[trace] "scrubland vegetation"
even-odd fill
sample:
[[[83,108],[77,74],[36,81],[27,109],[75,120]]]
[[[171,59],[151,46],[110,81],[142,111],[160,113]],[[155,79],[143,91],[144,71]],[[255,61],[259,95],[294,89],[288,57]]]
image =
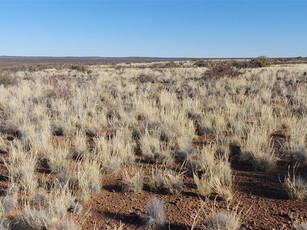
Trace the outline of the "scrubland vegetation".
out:
[[[307,64],[271,65],[266,58],[252,62],[255,68],[241,68],[228,64],[214,64],[204,67],[191,61],[178,62],[175,67],[157,63],[74,66],[67,68],[9,71],[2,71],[0,77],[0,132],[1,176],[0,229],[111,229],[98,223],[90,222],[95,208],[87,208],[89,203],[105,189],[111,178],[119,176],[120,180],[114,180],[120,187],[119,192],[123,198],[131,192],[137,201],[140,193],[160,197],[148,201],[147,205],[143,206],[134,223],[126,218],[111,220],[112,229],[134,229],[139,225],[143,228],[160,229],[258,229],[257,222],[251,228],[245,227],[247,222],[245,211],[250,210],[236,194],[240,193],[241,173],[248,172],[279,179],[280,194],[287,193],[287,200],[307,200],[307,68]],[[164,201],[173,196],[177,197],[183,205],[187,195],[200,205],[177,211],[192,217],[188,220],[182,219],[181,227],[174,227],[174,220],[168,216],[170,204]],[[302,216],[287,225],[297,229],[306,229],[306,217]],[[228,208],[214,208],[204,205],[203,201],[225,204]]]

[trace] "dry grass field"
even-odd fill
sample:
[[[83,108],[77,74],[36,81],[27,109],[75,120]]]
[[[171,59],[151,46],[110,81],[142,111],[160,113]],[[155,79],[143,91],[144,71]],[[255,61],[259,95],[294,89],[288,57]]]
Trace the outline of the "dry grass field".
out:
[[[48,66],[37,68],[2,68],[0,75],[0,229],[31,229],[35,230],[80,229],[201,229],[215,230],[256,229],[307,229],[307,64],[277,64],[259,68],[242,68],[224,72],[217,67],[195,65],[195,61],[177,61],[172,63],[124,63],[110,64]]]

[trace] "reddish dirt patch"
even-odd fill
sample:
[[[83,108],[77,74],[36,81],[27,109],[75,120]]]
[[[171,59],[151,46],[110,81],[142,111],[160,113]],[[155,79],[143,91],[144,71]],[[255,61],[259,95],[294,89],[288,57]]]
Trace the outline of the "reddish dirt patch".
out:
[[[99,229],[106,229],[120,223],[124,223],[124,229],[143,229],[145,228],[142,222],[142,216],[144,215],[146,206],[154,196],[164,201],[167,219],[167,224],[166,229],[188,229],[191,224],[191,216],[194,211],[200,208],[201,203],[200,198],[197,194],[191,178],[185,178],[185,188],[180,194],[174,195],[160,194],[152,192],[148,190],[138,194],[132,193],[125,193],[121,191],[121,178],[120,173],[113,173],[104,179],[104,185],[100,193],[93,196],[85,205],[85,210],[89,210],[90,214],[89,218],[85,222],[84,229],[92,229],[94,224]],[[287,172],[287,168],[284,162],[280,162],[276,171],[268,174],[250,171],[233,170],[235,189],[234,199],[230,206],[238,205],[243,208],[242,225],[241,229],[292,229],[295,222],[299,222],[307,218],[306,205],[306,201],[293,200],[289,199],[282,185],[283,178]],[[227,205],[226,201],[216,201],[213,199],[206,201],[204,208],[207,214],[211,214],[214,203],[217,209],[226,209]]]
[[[191,177],[185,175],[184,182],[184,189],[180,194],[172,195],[158,193],[151,191],[147,187],[140,193],[124,193],[121,189],[121,172],[116,172],[103,177],[103,186],[100,192],[92,196],[84,205],[83,212],[73,217],[83,223],[83,229],[93,229],[93,225],[98,229],[111,229],[115,225],[124,224],[124,229],[144,229],[143,217],[147,205],[152,198],[156,197],[162,200],[165,204],[166,218],[167,223],[165,229],[189,229],[192,223],[191,216],[193,212],[199,209],[201,205],[201,198],[197,195],[193,181]],[[285,161],[280,160],[275,171],[270,173],[255,172],[247,167],[233,167],[234,185],[235,192],[233,200],[230,205],[231,208],[239,204],[239,209],[243,209],[242,216],[242,229],[292,229],[294,223],[303,221],[307,219],[306,205],[306,201],[293,200],[289,199],[283,188],[282,182],[288,171],[288,165]],[[224,201],[208,199],[203,207],[207,215],[211,214],[214,204],[216,209],[226,209],[228,204]],[[2,161],[0,164],[0,189],[3,194],[8,184],[7,171]],[[207,140],[213,141],[215,137],[206,135],[197,137],[198,142],[193,141],[194,143],[205,144]],[[48,167],[42,162],[41,169],[37,173],[38,178],[48,174]],[[136,167],[142,167],[149,172],[152,165],[140,162],[133,165]],[[298,170],[301,175],[307,176],[307,166],[302,164]],[[62,142],[67,143],[64,137],[55,137],[54,141],[58,143]],[[277,138],[284,138],[285,135],[275,131],[272,137]],[[8,153],[3,153],[4,160],[8,155]],[[204,214],[200,219],[204,220]],[[83,216],[88,216],[85,220]]]

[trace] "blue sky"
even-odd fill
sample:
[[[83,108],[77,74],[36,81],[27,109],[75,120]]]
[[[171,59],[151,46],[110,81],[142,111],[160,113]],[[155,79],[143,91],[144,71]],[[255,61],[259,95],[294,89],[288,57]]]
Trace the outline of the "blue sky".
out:
[[[103,1],[82,1],[38,0],[34,1],[22,0],[0,0],[0,55],[29,56],[108,56],[112,57],[135,56],[168,57],[251,57],[263,55],[273,57],[284,56],[307,56],[307,1],[250,0],[240,1],[225,0],[183,1],[170,0],[166,1],[150,0],[131,1],[127,0]]]

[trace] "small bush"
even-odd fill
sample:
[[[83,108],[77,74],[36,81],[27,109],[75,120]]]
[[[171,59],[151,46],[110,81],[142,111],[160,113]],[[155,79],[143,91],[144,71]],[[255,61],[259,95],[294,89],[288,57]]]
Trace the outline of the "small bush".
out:
[[[208,78],[218,78],[228,76],[232,77],[236,77],[240,75],[240,72],[234,67],[229,63],[225,62],[221,62],[223,63],[219,63],[211,65],[204,75],[203,78],[207,79]]]
[[[0,73],[0,85],[3,85],[5,87],[12,85],[14,85],[18,82],[17,81],[16,77],[7,75],[7,74]]]
[[[144,219],[144,222],[147,228],[161,228],[164,226],[165,222],[165,217],[164,206],[163,202],[156,198],[152,199],[146,208],[146,213],[143,219]]]
[[[273,64],[273,60],[265,56],[261,56],[251,60],[250,62],[250,66],[255,68],[259,68],[269,66]]]
[[[251,66],[251,65],[250,61],[234,61],[233,63],[232,61],[232,66],[239,69],[250,68]]]
[[[137,81],[143,84],[144,83],[155,83],[155,79],[154,76],[149,75],[142,73],[136,78],[137,80]]]
[[[71,70],[75,70],[79,71],[83,73],[88,72],[88,68],[84,65],[83,65],[77,64],[79,65],[71,65]]]
[[[209,61],[203,60],[198,60],[194,62],[193,65],[193,66],[198,67],[208,67],[209,65]]]
[[[266,67],[271,65],[275,63],[278,63],[278,60],[274,60],[265,56],[259,56],[261,57],[254,58],[249,61],[236,61],[232,62],[232,66],[239,69],[250,68],[257,68]]]

